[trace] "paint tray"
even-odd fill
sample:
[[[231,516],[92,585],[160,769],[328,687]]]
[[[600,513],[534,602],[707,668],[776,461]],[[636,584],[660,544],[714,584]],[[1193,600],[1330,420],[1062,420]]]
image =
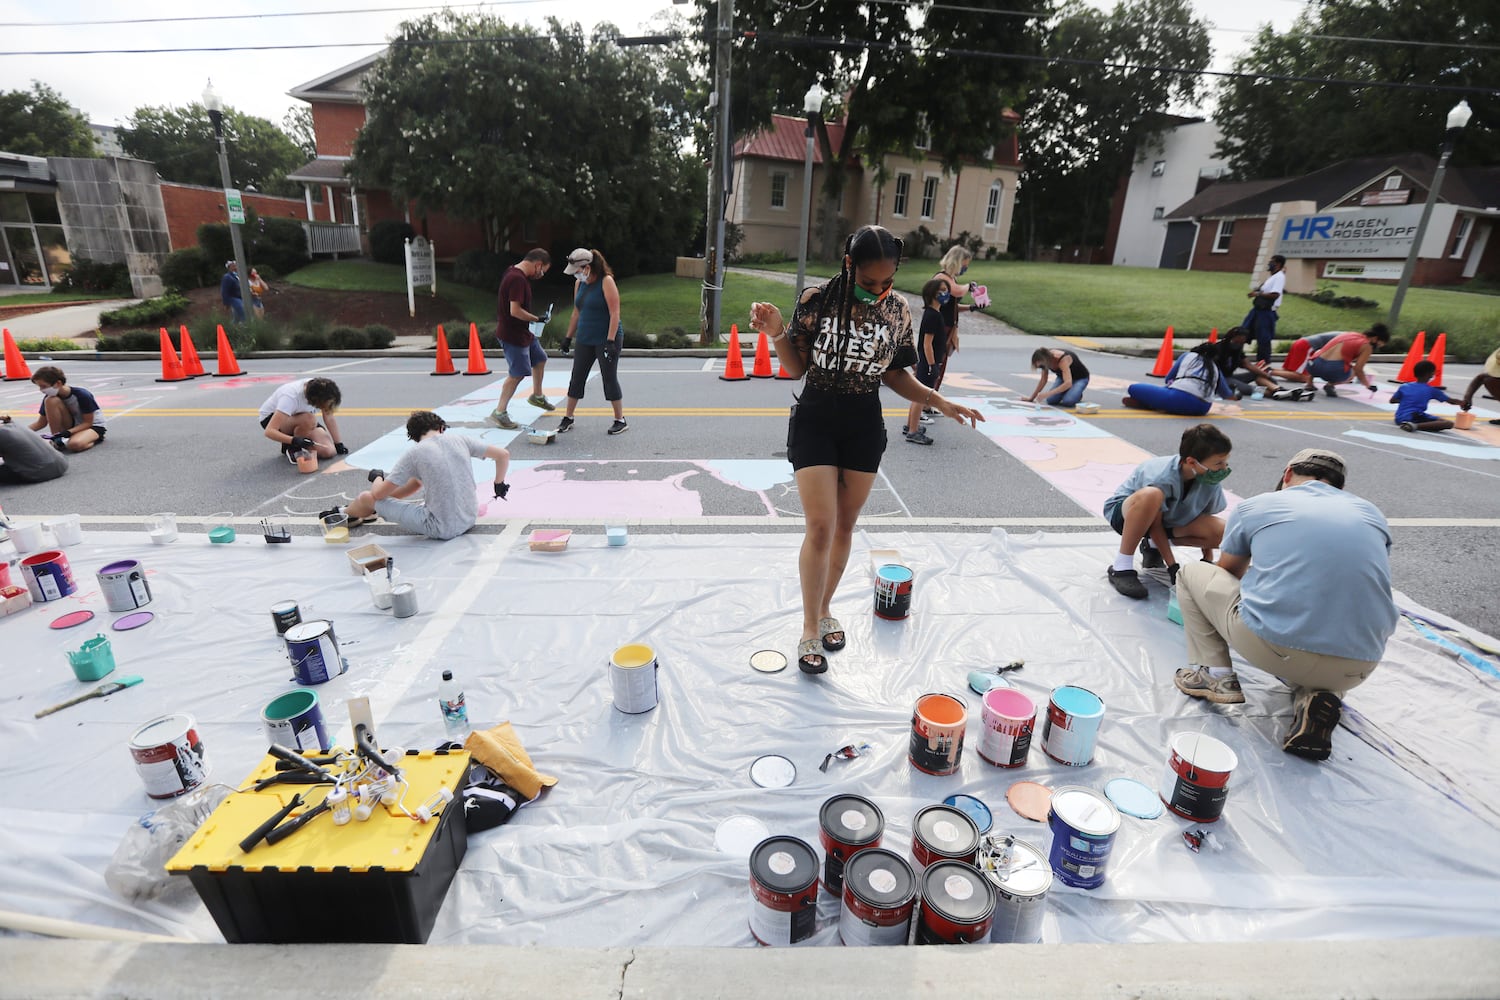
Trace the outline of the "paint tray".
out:
[[[560,552],[566,549],[571,536],[572,532],[566,529],[537,529],[530,534],[529,549],[536,552]]]
[[[228,942],[266,943],[364,942],[425,944],[464,854],[467,841],[460,790],[471,759],[467,751],[413,751],[401,759],[402,772],[410,783],[404,800],[412,809],[445,787],[455,796],[427,823],[416,822],[391,807],[378,807],[370,820],[337,826],[326,813],[274,846],[262,842],[246,853],[238,843],[300,791],[311,806],[320,804],[328,786],[279,785],[227,797],[165,866],[170,873],[188,877]],[[242,786],[274,774],[277,758],[267,755]]]
[[[1097,403],[1089,402],[1087,403],[1079,403],[1074,407],[1075,413],[1086,414],[1096,414],[1100,412],[1101,406]]]
[[[9,585],[0,589],[0,615],[6,616],[23,610],[31,606],[34,601],[28,587]]]
[[[379,545],[374,543],[368,543],[348,550],[347,554],[351,567],[352,572],[357,576],[362,576],[370,571],[384,569],[390,554]]]
[[[557,435],[557,429],[543,429],[531,427],[527,429],[527,439],[529,443],[539,445],[547,445],[555,442]]]

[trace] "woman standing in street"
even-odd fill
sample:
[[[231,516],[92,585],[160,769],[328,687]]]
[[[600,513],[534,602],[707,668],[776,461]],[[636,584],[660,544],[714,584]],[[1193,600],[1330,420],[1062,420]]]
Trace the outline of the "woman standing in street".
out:
[[[939,297],[939,306],[945,329],[946,341],[937,370],[934,387],[940,389],[945,374],[948,357],[957,352],[959,345],[957,329],[960,300],[972,290],[972,283],[967,284],[961,283],[960,279],[967,270],[973,256],[971,252],[960,244],[955,244],[946,251],[940,262],[940,270],[934,275],[934,279],[943,281],[947,287],[944,295]],[[962,307],[963,311],[973,312],[978,306],[970,305]]]
[[[629,427],[623,415],[622,396],[617,371],[622,336],[619,292],[612,272],[601,252],[578,247],[570,253],[564,273],[576,278],[574,307],[565,340],[576,342],[564,416],[558,428],[559,434],[571,430],[575,422],[574,415],[578,402],[583,398],[588,375],[597,357],[605,398],[613,407],[614,421],[607,433],[614,436],[623,432]]]
[[[751,327],[768,333],[783,368],[794,377],[806,376],[804,388],[791,410],[786,444],[804,511],[805,535],[799,556],[803,619],[797,664],[804,673],[822,673],[828,668],[825,654],[845,648],[844,628],[831,614],[830,604],[848,560],[854,526],[872,487],[887,442],[879,390],[883,384],[908,401],[930,406],[944,415],[973,425],[983,415],[944,399],[937,391],[920,384],[906,369],[917,361],[910,312],[902,295],[890,293],[903,249],[901,241],[881,226],[863,226],[846,240],[840,273],[826,283],[802,290],[789,327],[776,305],[759,301],[751,306]]]

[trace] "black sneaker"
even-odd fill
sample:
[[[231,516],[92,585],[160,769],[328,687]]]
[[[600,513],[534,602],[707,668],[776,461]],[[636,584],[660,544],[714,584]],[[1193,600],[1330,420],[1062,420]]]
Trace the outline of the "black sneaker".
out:
[[[1317,691],[1294,716],[1292,724],[1283,746],[1285,752],[1313,761],[1324,761],[1331,755],[1331,737],[1341,718],[1341,700],[1330,691]]]
[[[320,522],[325,522],[329,517],[343,513],[343,509],[337,506],[320,512],[317,516]]]
[[[917,431],[913,432],[909,431],[903,432],[905,440],[910,443],[921,445],[931,445],[935,442],[931,437],[927,435],[925,429],[919,427]]]
[[[1150,545],[1147,539],[1143,538],[1140,543],[1139,548],[1142,558],[1142,569],[1156,569],[1161,568],[1166,564],[1160,551]]]
[[[1108,570],[1108,577],[1115,590],[1122,595],[1134,599],[1145,599],[1148,595],[1146,587],[1140,580],[1138,574],[1135,570],[1117,571],[1111,566]]]
[[[378,479],[385,478],[386,474],[384,470],[377,468],[372,468],[367,473],[367,481],[373,483]]]
[[[1324,389],[1325,394],[1329,397],[1337,397],[1338,395],[1336,384],[1325,382]]]
[[[607,430],[607,434],[612,435],[617,435],[624,432],[628,429],[628,423],[622,419],[617,419],[612,423],[611,427]]]
[[[557,429],[558,433],[565,433],[571,430],[576,420],[572,417],[564,416],[561,420]]]

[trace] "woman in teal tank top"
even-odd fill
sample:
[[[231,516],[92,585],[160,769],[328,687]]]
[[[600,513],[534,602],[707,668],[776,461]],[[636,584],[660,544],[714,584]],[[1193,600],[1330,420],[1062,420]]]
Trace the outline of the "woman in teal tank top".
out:
[[[614,435],[624,432],[628,426],[623,414],[622,394],[617,375],[617,369],[623,333],[621,326],[619,293],[611,270],[600,251],[579,248],[570,253],[564,273],[577,278],[574,307],[566,337],[575,341],[573,363],[564,416],[558,428],[559,433],[569,431],[573,426],[576,406],[583,397],[589,373],[597,358],[605,397],[612,405],[615,420],[606,433]]]

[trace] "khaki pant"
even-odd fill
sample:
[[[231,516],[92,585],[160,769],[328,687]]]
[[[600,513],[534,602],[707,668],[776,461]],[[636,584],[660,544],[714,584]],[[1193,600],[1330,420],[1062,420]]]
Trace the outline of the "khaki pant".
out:
[[[1363,682],[1379,662],[1362,661],[1279,646],[1260,638],[1242,620],[1240,614],[1240,580],[1217,565],[1201,562],[1182,563],[1177,579],[1177,595],[1184,622],[1189,664],[1226,668],[1231,667],[1230,647],[1255,667],[1279,678],[1295,689],[1294,700],[1300,703],[1310,697],[1313,691],[1324,690],[1340,695]]]

